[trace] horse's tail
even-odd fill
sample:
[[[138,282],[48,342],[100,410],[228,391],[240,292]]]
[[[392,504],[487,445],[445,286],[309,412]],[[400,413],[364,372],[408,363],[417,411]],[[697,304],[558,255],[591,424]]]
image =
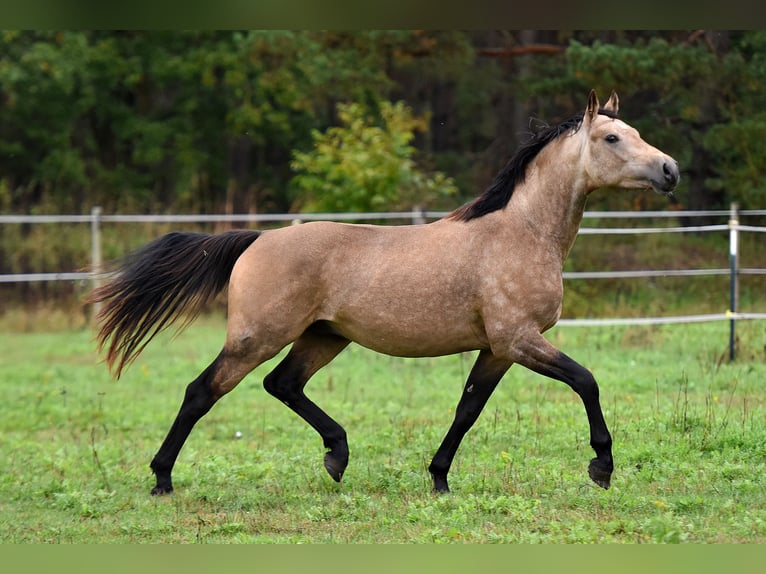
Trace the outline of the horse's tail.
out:
[[[97,317],[101,325],[97,337],[100,351],[109,343],[106,359],[110,369],[119,377],[123,369],[135,359],[156,334],[173,324],[181,315],[187,315],[181,329],[187,326],[210,300],[223,290],[228,281],[236,260],[261,233],[253,230],[233,230],[216,235],[187,232],[173,232],[156,239],[123,260],[112,280],[92,291],[87,298],[87,303],[104,303]]]

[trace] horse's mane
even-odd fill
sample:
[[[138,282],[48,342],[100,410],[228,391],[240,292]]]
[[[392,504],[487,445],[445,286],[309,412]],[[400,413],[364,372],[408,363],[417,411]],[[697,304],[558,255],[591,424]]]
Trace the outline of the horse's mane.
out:
[[[508,203],[516,186],[524,181],[528,166],[545,146],[562,134],[577,131],[582,123],[583,113],[580,113],[556,125],[543,125],[533,134],[529,141],[522,143],[503,169],[496,176],[492,184],[479,196],[452,212],[446,217],[462,221],[469,221],[487,214],[504,208]],[[618,116],[612,111],[600,108],[598,114],[613,118]]]

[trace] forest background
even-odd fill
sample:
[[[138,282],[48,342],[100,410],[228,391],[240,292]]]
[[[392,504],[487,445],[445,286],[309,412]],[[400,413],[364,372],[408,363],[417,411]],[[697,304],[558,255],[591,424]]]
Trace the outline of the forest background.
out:
[[[605,100],[613,89],[620,95],[622,116],[641,131],[643,138],[678,159],[683,180],[671,209],[726,209],[733,200],[743,208],[763,208],[761,169],[766,160],[766,31],[447,31],[409,30],[405,31],[0,31],[0,212],[16,214],[87,213],[97,204],[107,213],[248,213],[407,210],[412,208],[451,209],[480,193],[523,140],[541,123],[556,123],[582,110],[591,87]],[[35,225],[0,226],[0,274],[81,268],[84,247],[68,249],[64,230],[55,244],[36,237]],[[592,196],[588,209],[668,209],[667,200],[652,193],[603,193]],[[26,295],[32,286],[15,287]]]

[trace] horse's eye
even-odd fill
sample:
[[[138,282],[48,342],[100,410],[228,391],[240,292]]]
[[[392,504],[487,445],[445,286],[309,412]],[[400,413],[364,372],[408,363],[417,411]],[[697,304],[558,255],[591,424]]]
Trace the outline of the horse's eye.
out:
[[[605,141],[612,144],[617,142],[619,141],[619,137],[614,134],[610,134],[605,137]]]

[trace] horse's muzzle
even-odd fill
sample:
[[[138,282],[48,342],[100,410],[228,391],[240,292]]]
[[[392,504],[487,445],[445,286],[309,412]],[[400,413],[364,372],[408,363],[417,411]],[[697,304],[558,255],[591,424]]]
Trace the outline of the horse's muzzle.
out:
[[[677,163],[676,161],[669,157],[662,162],[662,177],[652,181],[652,185],[656,191],[667,194],[671,193],[677,186],[680,180],[680,174]]]

